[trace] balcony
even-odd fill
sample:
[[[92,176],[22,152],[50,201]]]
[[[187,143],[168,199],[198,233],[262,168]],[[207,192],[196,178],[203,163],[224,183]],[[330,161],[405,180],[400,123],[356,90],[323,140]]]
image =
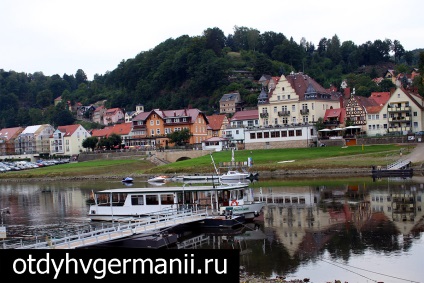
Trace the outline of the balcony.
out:
[[[290,116],[290,111],[279,111],[278,114],[278,116],[281,116],[279,117],[284,116]]]
[[[393,117],[389,118],[389,122],[392,123],[398,123],[409,122],[411,121],[411,117],[409,116],[405,116],[401,117]]]
[[[389,104],[388,108],[388,112],[392,112],[390,113],[397,112],[409,112],[411,111],[411,107],[409,106],[403,106],[399,107],[395,106],[390,106]]]
[[[269,113],[265,112],[264,113],[260,113],[260,117],[263,118],[268,118],[269,117]]]
[[[307,109],[301,109],[300,111],[301,115],[305,115],[309,114],[309,109],[305,108]]]

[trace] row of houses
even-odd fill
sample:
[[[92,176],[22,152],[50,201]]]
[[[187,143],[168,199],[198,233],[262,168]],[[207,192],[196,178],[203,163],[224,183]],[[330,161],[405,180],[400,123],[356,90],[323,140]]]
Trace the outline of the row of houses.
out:
[[[237,108],[240,102],[237,93],[225,96],[225,112],[230,112],[227,107],[235,107],[236,111],[231,117],[226,113],[208,116],[198,109],[187,109],[167,110],[155,109],[145,112],[142,105],[137,106],[136,111],[124,113],[118,109],[104,109],[110,126],[97,130],[87,130],[78,124],[54,128],[50,125],[38,125],[25,128],[9,128],[0,130],[0,155],[21,154],[31,153],[70,156],[83,152],[82,141],[88,137],[105,138],[114,133],[120,135],[123,141],[122,147],[143,149],[166,148],[173,146],[167,137],[172,132],[188,129],[192,135],[188,143],[196,148],[221,150],[230,147],[235,147],[248,149],[286,147],[307,147],[321,139],[349,137],[351,140],[357,133],[372,136],[415,133],[423,130],[424,108],[423,98],[417,93],[397,84],[397,88],[389,92],[376,92],[367,97],[355,95],[355,91],[342,84],[340,92],[336,88],[325,89],[310,77],[302,73],[293,73],[277,77],[263,76],[259,81],[263,86],[258,98],[258,108],[251,110],[241,110]],[[324,129],[317,128],[318,118],[322,118]],[[236,104],[228,106],[230,98],[236,99]],[[98,106],[92,113],[100,112]]]

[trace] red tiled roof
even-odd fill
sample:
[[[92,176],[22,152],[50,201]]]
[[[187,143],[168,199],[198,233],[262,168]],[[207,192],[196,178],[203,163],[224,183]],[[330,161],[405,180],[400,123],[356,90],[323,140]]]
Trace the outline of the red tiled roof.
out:
[[[7,140],[13,139],[14,137],[19,135],[24,129],[25,128],[19,127],[15,127],[11,128],[4,128],[0,130],[0,138],[4,138]]]
[[[370,98],[377,102],[380,105],[382,105],[386,104],[390,97],[390,92],[372,92]]]
[[[317,93],[324,93],[328,94],[332,93],[328,91],[309,76],[302,73],[298,73],[294,74],[291,74],[286,76],[287,81],[288,81],[299,97],[299,100],[305,100],[304,95],[309,86],[311,85]]]
[[[329,118],[333,118],[337,117],[340,119],[337,119],[341,122],[345,120],[346,113],[344,108],[339,108],[335,109],[327,109],[324,116],[324,120],[326,120]]]
[[[108,136],[112,134],[123,135],[127,135],[131,132],[132,128],[132,123],[130,122],[128,123],[116,124],[110,127],[107,127],[103,129],[93,129],[91,135],[91,136],[96,137],[110,137]]]
[[[64,136],[72,136],[72,134],[82,125],[78,124],[74,124],[72,125],[60,126],[57,128],[60,132],[64,133]]]
[[[259,113],[257,109],[253,109],[255,110],[249,110],[239,111],[235,112],[232,118],[231,117],[231,121],[250,120],[259,118]]]
[[[208,127],[213,130],[220,130],[226,117],[226,115],[222,114],[219,114],[215,115],[207,116],[207,118],[209,122]]]

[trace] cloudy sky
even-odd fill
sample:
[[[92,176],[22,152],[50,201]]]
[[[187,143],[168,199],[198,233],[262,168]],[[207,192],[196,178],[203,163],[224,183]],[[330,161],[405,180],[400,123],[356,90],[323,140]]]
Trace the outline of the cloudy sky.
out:
[[[121,61],[133,58],[140,52],[149,50],[169,38],[176,38],[183,35],[199,36],[208,28],[220,28],[225,35],[233,34],[235,26],[257,29],[262,33],[269,31],[281,33],[299,43],[302,37],[317,46],[320,39],[337,35],[341,42],[351,40],[358,46],[368,41],[391,39],[399,41],[407,51],[424,47],[424,22],[421,18],[424,10],[424,2],[420,0],[397,1],[393,0],[319,1],[314,0],[222,1],[167,0],[157,1],[129,0],[75,0],[71,1],[57,0],[0,0],[0,69],[28,73],[41,72],[49,76],[56,74],[75,74],[78,69],[83,69],[91,81],[94,75],[114,70]]]

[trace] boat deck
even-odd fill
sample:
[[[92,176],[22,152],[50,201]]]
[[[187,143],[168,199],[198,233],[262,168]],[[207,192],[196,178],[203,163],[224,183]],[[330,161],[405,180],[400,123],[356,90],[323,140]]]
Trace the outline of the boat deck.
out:
[[[142,218],[121,218],[111,227],[101,229],[69,236],[62,238],[49,240],[32,244],[19,246],[13,248],[20,249],[75,249],[108,242],[114,240],[121,239],[139,234],[147,233],[175,226],[204,220],[208,215],[207,210],[201,210],[194,212],[190,210],[184,211],[177,211],[173,214]]]

